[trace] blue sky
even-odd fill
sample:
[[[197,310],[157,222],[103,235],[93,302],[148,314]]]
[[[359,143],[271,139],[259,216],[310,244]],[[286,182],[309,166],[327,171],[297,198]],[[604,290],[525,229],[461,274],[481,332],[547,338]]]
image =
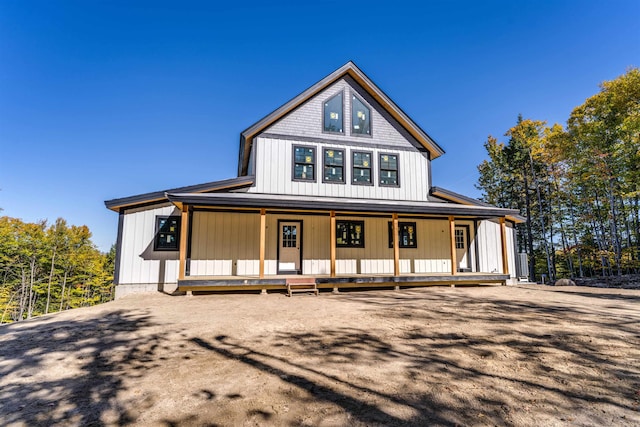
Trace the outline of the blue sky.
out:
[[[599,90],[598,83],[621,75],[631,66],[640,66],[640,1],[360,1],[288,2],[98,1],[42,1],[0,0],[0,206],[3,214],[32,221],[62,217],[74,225],[88,224],[100,249],[107,250],[116,239],[117,214],[104,208],[103,200],[234,177],[240,132],[351,59],[447,151],[445,155],[433,162],[433,184],[477,198],[477,165],[486,157],[483,145],[489,134],[500,137],[515,123],[517,116],[564,124],[572,109]]]

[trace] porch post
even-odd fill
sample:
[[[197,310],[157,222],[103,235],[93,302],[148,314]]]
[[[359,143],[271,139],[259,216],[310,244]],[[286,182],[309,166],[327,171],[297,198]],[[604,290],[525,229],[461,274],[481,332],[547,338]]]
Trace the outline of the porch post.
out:
[[[179,265],[178,280],[185,280],[186,270],[186,260],[188,244],[189,228],[189,216],[188,207],[184,204],[182,205],[181,220],[181,226],[179,249]]]
[[[449,222],[450,240],[450,244],[451,266],[451,274],[456,276],[457,272],[457,258],[456,253],[455,230],[455,221],[453,215],[448,217]]]
[[[259,256],[260,256],[259,263],[259,278],[262,279],[264,278],[265,262],[265,254],[266,232],[266,209],[262,208],[260,211],[260,241]]]
[[[501,236],[502,254],[502,258],[503,274],[509,274],[508,259],[507,249],[506,228],[506,224],[505,219],[503,216],[500,220]]]
[[[398,238],[399,236],[398,217],[397,213],[393,213],[392,220],[393,218],[393,239],[394,261],[394,276],[400,276],[399,253],[399,243]]]
[[[331,210],[330,213],[330,273],[330,277],[336,277],[336,267],[335,263],[336,259],[336,226],[335,211]]]

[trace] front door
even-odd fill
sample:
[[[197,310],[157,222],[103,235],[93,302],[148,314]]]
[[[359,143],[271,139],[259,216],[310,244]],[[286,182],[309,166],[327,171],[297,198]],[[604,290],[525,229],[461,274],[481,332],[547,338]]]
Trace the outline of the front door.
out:
[[[301,249],[302,221],[279,221],[279,237],[278,260],[278,274],[301,274]]]
[[[470,264],[468,248],[468,227],[455,227],[455,234],[456,258],[458,265],[457,267],[458,271],[470,271]]]

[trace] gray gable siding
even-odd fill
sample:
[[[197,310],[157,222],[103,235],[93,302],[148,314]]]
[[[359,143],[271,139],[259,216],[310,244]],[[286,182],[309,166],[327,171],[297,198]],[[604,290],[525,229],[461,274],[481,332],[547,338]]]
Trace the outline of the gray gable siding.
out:
[[[268,134],[330,140],[335,143],[341,141],[362,144],[382,145],[404,149],[412,149],[421,151],[427,156],[426,150],[403,128],[365,91],[352,79],[352,78],[348,76],[341,79],[316,95],[299,107],[271,126],[263,131]],[[344,134],[327,133],[323,132],[323,103],[341,91],[344,93]],[[351,97],[354,93],[371,108],[371,136],[351,135]]]

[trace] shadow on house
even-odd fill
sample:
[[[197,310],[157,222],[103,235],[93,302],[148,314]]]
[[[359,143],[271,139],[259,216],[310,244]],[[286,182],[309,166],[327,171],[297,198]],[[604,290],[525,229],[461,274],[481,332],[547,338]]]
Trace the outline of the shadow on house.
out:
[[[63,424],[99,426],[104,425],[121,425],[135,421],[125,403],[117,400],[117,394],[123,390],[125,380],[142,374],[144,370],[158,365],[158,361],[154,360],[154,350],[160,340],[160,336],[139,334],[139,330],[152,326],[147,312],[130,312],[118,311],[90,320],[46,322],[34,325],[25,324],[4,326],[0,332],[0,425],[48,425]],[[57,370],[55,375],[42,376],[41,373]]]

